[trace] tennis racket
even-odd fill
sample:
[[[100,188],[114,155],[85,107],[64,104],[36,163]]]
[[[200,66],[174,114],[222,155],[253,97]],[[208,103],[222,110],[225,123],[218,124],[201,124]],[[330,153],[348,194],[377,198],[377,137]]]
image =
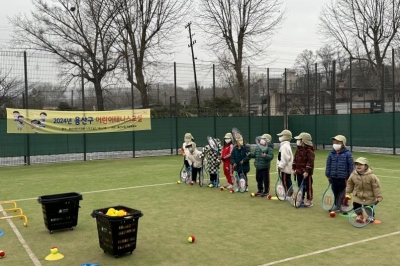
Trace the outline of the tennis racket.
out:
[[[268,144],[266,140],[260,136],[257,136],[255,139],[255,141],[256,145],[260,148],[262,152],[265,152],[267,150],[268,146]]]
[[[370,205],[364,205],[361,207],[351,211],[348,218],[351,225],[352,225],[357,228],[361,228],[365,227],[369,224],[374,221],[374,210],[379,201],[376,201],[372,206]]]
[[[333,192],[331,183],[330,182],[327,188],[323,194],[322,199],[322,208],[327,211],[331,210],[332,209],[334,205],[334,201],[335,197]]]
[[[299,188],[295,177],[294,181],[287,191],[286,195],[286,199],[291,206],[296,206],[296,195]]]
[[[244,173],[242,172],[239,176],[239,192],[244,193],[246,189],[246,177]]]
[[[232,128],[232,135],[236,145],[236,143],[239,143],[241,145],[243,145],[243,137],[240,131],[236,128]]]
[[[184,163],[180,171],[180,178],[181,182],[184,182],[182,183],[186,182],[187,171],[187,167],[186,169],[185,165]]]
[[[191,175],[192,173],[192,168],[193,167],[189,166],[186,171],[186,176],[185,183],[188,184],[192,181]]]
[[[280,201],[284,201],[285,199],[286,194],[285,191],[282,180],[281,173],[282,172],[278,171],[278,177],[277,181],[275,185],[275,192],[276,196]]]
[[[338,201],[340,211],[344,214],[348,213],[349,212],[353,209],[353,202],[352,197],[346,194],[346,189],[345,189],[340,193]]]
[[[304,177],[301,183],[299,188],[298,189],[296,194],[294,206],[297,208],[299,208],[301,205],[303,201],[304,186],[304,182],[305,178]]]

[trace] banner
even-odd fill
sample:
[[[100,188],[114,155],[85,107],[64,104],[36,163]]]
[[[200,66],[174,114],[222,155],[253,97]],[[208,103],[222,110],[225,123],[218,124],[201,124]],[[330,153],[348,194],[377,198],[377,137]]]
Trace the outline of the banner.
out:
[[[124,132],[128,131],[151,130],[151,124],[150,109],[119,110],[109,111],[60,111],[46,110],[24,109],[13,109],[7,108],[7,133],[42,134],[71,134],[94,133]]]

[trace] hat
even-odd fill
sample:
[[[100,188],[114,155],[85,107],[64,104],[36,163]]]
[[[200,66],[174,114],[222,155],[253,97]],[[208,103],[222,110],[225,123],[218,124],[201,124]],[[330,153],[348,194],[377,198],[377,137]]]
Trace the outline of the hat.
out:
[[[313,145],[312,140],[312,138],[310,134],[305,132],[303,132],[298,135],[299,136],[293,137],[298,140],[302,140],[306,145],[311,146]]]
[[[224,139],[232,139],[232,134],[230,133],[226,133],[224,137]]]
[[[368,161],[367,158],[363,157],[360,157],[356,159],[355,162],[356,163],[362,164],[364,165],[368,165]]]
[[[331,138],[332,140],[336,140],[344,143],[343,144],[345,147],[346,145],[346,140],[345,136],[341,135],[337,135],[337,136]]]
[[[292,135],[291,131],[290,131],[286,129],[281,132],[282,133],[277,134],[278,136],[283,138],[283,141],[290,141],[292,139]]]
[[[263,134],[261,137],[265,139],[268,143],[271,143],[272,142],[272,138],[271,135],[267,134]]]
[[[187,148],[191,146],[192,147],[195,149],[196,149],[196,143],[192,141],[188,142],[190,143],[187,143],[185,147]]]
[[[184,137],[184,140],[186,144],[190,144],[188,143],[192,141],[193,139],[194,141],[194,138],[191,133],[186,133]]]

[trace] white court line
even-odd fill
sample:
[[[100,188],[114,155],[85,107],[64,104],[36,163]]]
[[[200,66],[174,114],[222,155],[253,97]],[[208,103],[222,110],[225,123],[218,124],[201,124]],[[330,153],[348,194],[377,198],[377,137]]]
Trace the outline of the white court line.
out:
[[[323,253],[331,251],[342,248],[359,244],[387,237],[395,235],[400,234],[400,231],[396,231],[398,232],[394,232],[387,234],[378,236],[350,243],[329,248],[320,250],[313,252],[284,259],[260,265],[258,266],[268,266],[277,264],[294,260],[307,257],[314,255]]]
[[[42,266],[42,265],[38,259],[34,254],[29,246],[25,240],[22,236],[18,229],[17,229],[15,225],[10,219],[6,219],[12,229],[16,235],[18,239],[24,248],[31,259],[35,266]],[[4,217],[8,216],[6,212],[3,209],[1,205],[0,206],[0,210],[3,214]]]

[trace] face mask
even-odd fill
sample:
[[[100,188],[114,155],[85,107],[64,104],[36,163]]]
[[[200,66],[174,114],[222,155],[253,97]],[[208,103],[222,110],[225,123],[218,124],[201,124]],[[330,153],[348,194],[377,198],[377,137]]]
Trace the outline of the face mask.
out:
[[[195,149],[193,148],[189,148],[188,150],[192,153],[193,153]]]
[[[227,144],[231,143],[231,139],[225,139],[225,143],[227,143]]]
[[[297,140],[296,142],[297,146],[301,146],[302,142],[301,144],[301,140]]]
[[[333,148],[337,151],[341,149],[342,147],[342,145],[340,144],[333,144]]]
[[[283,141],[283,137],[279,137],[279,141],[282,142]]]

